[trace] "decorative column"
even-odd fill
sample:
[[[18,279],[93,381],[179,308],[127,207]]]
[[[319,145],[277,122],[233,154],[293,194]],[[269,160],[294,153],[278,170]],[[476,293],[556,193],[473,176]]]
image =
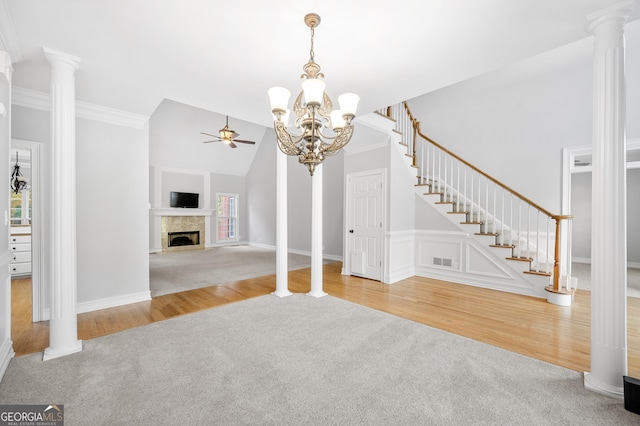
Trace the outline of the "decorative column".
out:
[[[279,297],[285,297],[292,294],[288,288],[288,218],[287,214],[288,210],[287,167],[287,155],[276,147],[276,251],[276,290],[273,294]]]
[[[51,135],[52,171],[51,198],[52,202],[51,221],[52,229],[51,258],[52,262],[51,289],[50,346],[44,350],[44,360],[53,359],[82,350],[82,342],[77,339],[77,315],[76,310],[77,292],[76,231],[76,162],[75,139],[75,85],[74,74],[79,65],[80,59],[45,47],[44,53],[51,66]]]
[[[322,225],[323,217],[322,213],[323,209],[323,163],[316,165],[312,179],[312,230],[311,243],[311,287],[309,295],[318,298],[328,295],[323,290],[323,273],[322,269],[323,265],[323,232]]]
[[[627,276],[626,229],[626,130],[625,116],[626,112],[624,35],[623,28],[626,21],[631,14],[634,4],[634,0],[622,2],[587,17],[595,38],[594,51],[593,170],[592,175],[591,307],[591,372],[585,373],[584,386],[601,394],[623,398],[623,375],[627,375],[627,319],[626,298]]]

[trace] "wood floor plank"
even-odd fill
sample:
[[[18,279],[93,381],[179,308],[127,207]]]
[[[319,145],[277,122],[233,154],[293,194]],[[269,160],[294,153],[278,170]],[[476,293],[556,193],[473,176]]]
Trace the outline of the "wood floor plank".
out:
[[[324,264],[323,275],[324,291],[333,296],[394,315],[578,371],[590,371],[590,292],[578,290],[572,307],[555,306],[541,299],[418,277],[412,277],[390,285],[362,278],[341,275],[341,263]],[[156,297],[148,301],[78,315],[78,337],[84,340],[219,306],[269,294],[275,290],[275,275],[262,277]],[[12,284],[12,338],[17,356],[44,350],[48,345],[48,322],[31,323],[31,279],[13,279]],[[640,377],[640,299],[628,297],[628,355],[629,375]],[[310,292],[310,268],[289,272],[289,287],[292,292],[305,293]]]

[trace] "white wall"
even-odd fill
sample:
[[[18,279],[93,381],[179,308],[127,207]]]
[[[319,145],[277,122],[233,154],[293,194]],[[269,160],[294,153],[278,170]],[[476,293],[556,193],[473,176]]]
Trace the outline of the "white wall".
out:
[[[148,256],[148,175],[146,166],[149,154],[148,127],[142,130],[79,119],[76,123],[77,177],[77,215],[78,303],[82,305],[79,310],[94,310],[89,306],[114,299],[130,297],[144,299],[144,293],[149,291]]]
[[[246,177],[247,197],[247,202],[246,206],[248,218],[248,240],[254,244],[270,246],[276,246],[276,150],[278,149],[276,145],[275,134],[273,130],[266,133]]]
[[[4,226],[0,226],[0,379],[2,378],[14,353],[12,348],[11,335],[11,278],[9,274],[10,257],[9,244],[9,225],[4,222]],[[0,161],[0,176],[8,177],[4,184],[0,186],[0,212],[4,218],[8,217],[9,209],[9,186],[7,182],[10,175],[9,156],[11,137],[11,79],[10,70],[2,68],[0,72],[0,104],[6,113],[4,117],[0,114],[0,152],[4,161]],[[0,64],[5,61],[10,62],[8,55],[0,50]]]
[[[560,213],[561,199],[561,148],[592,144],[592,37],[527,60],[411,100],[409,104],[415,116],[421,121],[423,133],[553,213]],[[628,137],[640,137],[640,82],[640,20],[627,25]]]
[[[148,129],[134,128],[85,119],[76,119],[77,215],[78,311],[83,312],[147,299],[149,290],[148,261],[148,177],[146,165],[148,161]],[[51,204],[49,184],[51,175],[50,164],[49,112],[43,110],[13,106],[12,138],[43,143],[43,171],[44,181],[42,210],[45,220],[43,243],[45,248],[42,297],[45,306],[49,306],[51,266],[47,261],[47,248],[51,246],[50,219],[49,211]]]
[[[251,243],[275,247],[276,239],[276,152],[277,148],[274,131],[270,129],[265,135],[258,152],[247,175],[247,186],[249,209],[249,237]],[[288,204],[288,240],[289,250],[309,254],[311,250],[311,177],[306,167],[300,164],[296,157],[291,156],[287,158]],[[343,219],[342,215],[343,207],[344,177],[343,170],[344,158],[342,152],[334,156],[326,158],[323,165],[323,255],[330,258],[342,258]]]

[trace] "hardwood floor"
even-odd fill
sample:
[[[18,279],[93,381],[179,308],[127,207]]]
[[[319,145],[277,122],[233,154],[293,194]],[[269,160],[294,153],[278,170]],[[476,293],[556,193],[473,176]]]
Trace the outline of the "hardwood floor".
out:
[[[324,290],[330,295],[437,328],[578,371],[590,371],[590,292],[578,290],[572,307],[561,307],[549,304],[545,300],[430,279],[413,277],[391,285],[356,277],[340,275],[341,263],[324,264]],[[78,315],[78,337],[85,340],[193,312],[268,294],[275,290],[275,275],[263,277],[157,297],[152,300]],[[48,345],[48,322],[31,323],[31,279],[13,279],[12,284],[12,327],[14,350],[18,356],[44,350]],[[628,297],[628,354],[629,376],[640,377],[640,299]],[[289,287],[292,292],[305,293],[309,291],[310,273],[309,268],[289,272]]]

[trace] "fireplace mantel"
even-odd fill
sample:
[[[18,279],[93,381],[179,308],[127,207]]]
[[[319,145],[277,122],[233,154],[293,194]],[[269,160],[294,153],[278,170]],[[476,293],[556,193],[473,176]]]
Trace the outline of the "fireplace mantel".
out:
[[[212,209],[208,209],[178,208],[152,208],[151,210],[154,216],[211,216],[216,212]]]

